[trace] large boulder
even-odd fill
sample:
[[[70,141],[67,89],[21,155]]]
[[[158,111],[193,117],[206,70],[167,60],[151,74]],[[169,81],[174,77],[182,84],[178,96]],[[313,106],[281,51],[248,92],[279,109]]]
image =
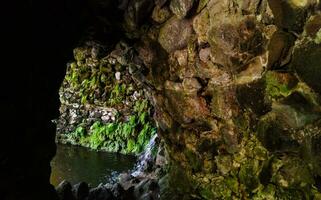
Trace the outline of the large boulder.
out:
[[[170,8],[173,13],[179,18],[184,18],[188,13],[193,6],[194,2],[194,0],[172,0],[170,4]]]
[[[173,17],[167,21],[160,30],[158,40],[161,45],[168,53],[172,52],[176,50],[182,49],[186,47],[193,32],[192,25],[191,21],[186,19],[178,19],[177,17]]]

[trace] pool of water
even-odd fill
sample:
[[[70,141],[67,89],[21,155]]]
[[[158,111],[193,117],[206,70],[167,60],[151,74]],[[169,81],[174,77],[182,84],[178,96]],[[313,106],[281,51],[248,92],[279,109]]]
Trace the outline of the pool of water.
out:
[[[54,158],[51,163],[52,169],[50,180],[52,185],[57,186],[60,182],[64,180],[68,180],[71,184],[75,184],[81,181],[87,182],[90,186],[94,187],[101,183],[106,183],[108,179],[116,174],[133,169],[137,158],[134,156],[128,156],[115,153],[99,152],[93,151],[86,148],[69,145],[57,144],[57,152]]]

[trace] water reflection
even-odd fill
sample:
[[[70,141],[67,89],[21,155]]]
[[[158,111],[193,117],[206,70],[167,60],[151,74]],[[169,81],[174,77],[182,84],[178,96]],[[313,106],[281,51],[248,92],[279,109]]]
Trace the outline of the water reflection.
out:
[[[81,181],[84,181],[88,183],[92,186],[96,186],[100,183],[105,183],[108,177],[109,177],[114,173],[118,173],[129,170],[133,168],[136,161],[136,158],[133,156],[127,156],[119,154],[113,153],[100,152],[92,151],[88,149],[81,147],[74,147],[76,146],[58,144],[57,151],[55,158],[51,161],[52,171],[50,181],[54,186],[58,185],[61,181],[65,179],[74,184],[75,184]]]

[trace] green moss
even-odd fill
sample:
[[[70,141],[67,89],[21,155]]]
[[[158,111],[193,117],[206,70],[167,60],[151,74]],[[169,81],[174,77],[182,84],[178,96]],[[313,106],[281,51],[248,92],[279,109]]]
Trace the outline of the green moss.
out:
[[[219,155],[221,156],[217,156],[215,159],[218,171],[220,174],[225,175],[229,173],[232,169],[233,165],[232,167],[232,156],[230,155]]]
[[[91,126],[87,132],[86,129],[81,123],[74,132],[67,133],[68,142],[72,144],[76,144],[94,149],[95,150],[103,150],[113,152],[120,152],[126,154],[130,153],[137,154],[143,151],[150,140],[152,136],[156,134],[156,129],[152,123],[151,124],[151,119],[148,113],[149,106],[147,100],[141,100],[136,102],[136,106],[131,115],[129,116],[127,121],[122,121],[121,115],[117,118],[115,122],[108,123],[104,123],[97,121],[91,125]]]
[[[321,194],[320,190],[319,192],[317,188],[313,186],[312,191],[313,195],[313,199],[316,200],[321,200]]]
[[[314,40],[316,44],[321,44],[321,29],[318,30],[320,31],[318,31]]]
[[[168,174],[164,177],[167,177],[168,181],[167,188],[165,187],[171,195],[161,196],[161,199],[167,200],[170,199],[191,200],[191,194],[194,189],[193,190],[193,185],[190,179],[189,178],[182,169],[181,165],[177,163],[171,163],[168,167]]]
[[[308,166],[307,166],[305,162],[300,159],[301,158],[290,156],[285,156],[287,157],[279,158],[281,159],[276,158],[273,160],[272,165],[272,174],[273,174],[271,179],[272,181],[280,186],[287,188],[305,188],[306,186],[314,184],[314,181]]]
[[[120,115],[115,122],[109,123],[104,123],[97,121],[91,125],[87,132],[86,129],[81,123],[74,132],[67,133],[68,142],[72,144],[77,144],[83,146],[88,147],[95,150],[103,150],[111,152],[120,152],[126,154],[137,154],[143,151],[150,140],[152,136],[156,134],[156,129],[152,123],[149,115],[149,111],[150,107],[148,101],[144,99],[136,101],[135,107],[133,108],[132,115],[128,117],[128,121],[123,122]]]
[[[226,179],[224,178],[225,179],[220,179],[214,182],[214,184],[212,186],[211,190],[213,194],[214,198],[211,199],[233,199],[233,195],[234,197],[232,190],[228,187],[230,186],[226,183]]]
[[[122,102],[124,99],[125,98],[127,89],[125,88],[127,87],[126,84],[122,84],[116,83],[116,84],[112,90],[111,89],[110,96],[108,102],[110,106],[112,106],[122,103]]]
[[[191,150],[188,150],[188,149],[184,151],[184,154],[191,168],[194,172],[196,172],[200,170],[201,170],[202,164],[202,162],[196,154]]]
[[[216,156],[217,166],[218,173],[209,175],[199,176],[194,177],[194,182],[198,184],[198,188],[199,196],[204,199],[243,199],[266,200],[271,200],[278,199],[282,200],[311,199],[318,199],[320,192],[313,186],[314,182],[309,167],[298,155],[284,155],[279,158],[273,157],[268,152],[257,139],[255,135],[249,135],[249,137],[244,137],[239,146],[239,151],[232,154],[222,155]]]
[[[112,108],[118,111],[116,116],[111,117],[112,122],[104,123],[98,118],[96,122],[89,124],[78,124],[75,130],[69,133],[65,133],[67,142],[73,144],[88,147],[97,150],[102,150],[114,152],[129,153],[139,153],[144,150],[150,139],[156,133],[156,129],[152,121],[151,114],[151,105],[144,95],[143,89],[132,80],[126,67],[117,62],[113,63],[104,57],[100,57],[102,50],[99,45],[90,46],[84,46],[73,49],[74,61],[68,66],[65,78],[60,91],[61,101],[67,105],[74,104],[99,110],[102,106]],[[122,79],[116,81],[115,72],[121,73]],[[97,49],[98,53],[94,53],[93,48]],[[135,92],[139,95],[133,96]],[[69,97],[64,95],[68,93]]]
[[[239,181],[236,177],[232,176],[225,178],[225,182],[227,186],[233,193],[238,194],[239,192]]]
[[[200,196],[205,199],[208,200],[216,199],[215,198],[215,197],[212,191],[211,192],[211,187],[204,187],[206,188],[202,188],[200,191]]]
[[[265,187],[261,187],[258,191],[253,197],[252,199],[255,200],[274,200],[276,197],[276,187],[274,185],[270,184]]]
[[[274,72],[269,72],[265,74],[266,86],[266,92],[268,96],[272,99],[277,99],[282,97],[286,97],[290,95],[292,91],[293,87],[289,81],[285,80],[280,80],[282,79],[278,77],[278,73]]]
[[[105,150],[111,152],[120,152],[126,154],[137,154],[143,151],[148,143],[152,136],[156,134],[156,130],[148,121],[147,123],[139,121],[137,116],[133,115],[134,116],[130,116],[129,121],[125,122],[120,122],[108,123],[104,124],[100,122],[96,122],[92,125],[87,134],[85,127],[80,126],[73,132],[67,134],[68,136],[69,143],[76,144],[83,146],[88,147],[95,150]]]
[[[74,53],[74,57],[76,60],[77,61],[81,61],[85,60],[86,56],[87,56],[86,53],[87,53],[86,50],[88,49],[84,48],[75,48],[73,52]]]
[[[246,163],[242,164],[239,173],[239,177],[240,183],[244,184],[246,187],[248,193],[252,192],[253,191],[258,188],[260,183],[259,178],[259,173],[261,172],[260,165],[261,164],[258,160],[252,159],[254,160],[248,160]]]
[[[204,7],[205,9],[205,7],[207,4],[209,0],[200,0],[199,3],[198,7],[197,8],[197,12],[200,12]]]

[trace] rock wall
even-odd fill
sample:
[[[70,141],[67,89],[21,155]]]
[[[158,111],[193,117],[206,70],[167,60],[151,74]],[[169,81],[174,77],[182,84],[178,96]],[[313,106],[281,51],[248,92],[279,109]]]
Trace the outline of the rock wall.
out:
[[[102,150],[112,152],[119,152],[125,154],[137,154],[143,151],[151,139],[156,133],[155,123],[152,119],[153,109],[149,101],[148,96],[142,85],[131,76],[134,72],[136,66],[124,66],[122,63],[122,54],[131,55],[131,49],[121,42],[116,45],[115,50],[108,52],[108,48],[92,41],[84,44],[74,49],[74,60],[67,64],[67,71],[59,92],[61,105],[60,108],[60,118],[56,120],[57,126],[57,141],[63,143],[70,143],[75,145],[79,145],[91,148],[95,150]]]
[[[116,31],[114,37],[94,36],[114,41],[125,36],[129,46],[136,50],[136,54],[126,59],[127,65],[139,65],[144,69],[133,74],[152,95],[160,137],[164,140],[170,161],[168,175],[159,180],[161,198],[166,199],[311,199],[319,199],[321,186],[320,157],[320,94],[321,90],[320,81],[320,0],[255,0],[251,1],[225,0],[122,0],[115,3],[122,12],[115,9],[105,10],[105,6],[98,1],[84,2],[56,2],[28,1],[35,6],[32,12],[33,32],[25,35],[32,37],[36,48],[32,51],[22,32],[29,29],[28,17],[19,17],[18,22],[11,17],[14,12],[1,18],[12,20],[4,24],[6,52],[9,56],[2,60],[11,60],[9,74],[16,74],[17,69],[24,69],[14,78],[18,83],[4,89],[1,106],[5,119],[1,125],[12,127],[10,134],[3,134],[6,145],[1,145],[1,199],[56,199],[55,193],[49,183],[50,168],[48,163],[54,154],[54,132],[49,120],[57,115],[58,99],[55,95],[62,79],[63,69],[56,66],[62,66],[70,56],[66,56],[73,44],[91,12],[101,15],[117,16],[123,14],[123,20],[111,20],[113,25],[122,23],[123,35]],[[103,19],[96,15],[90,22],[106,27]],[[1,86],[12,82],[12,76],[3,76]],[[10,11],[18,10],[22,15],[24,10],[12,3]],[[24,122],[20,127],[16,125],[17,116],[23,116]],[[26,97],[27,103],[21,103],[22,96]]]
[[[123,1],[124,19],[123,27],[137,54],[126,63],[140,65],[137,60],[143,61],[143,65],[149,73],[141,78],[153,97],[155,112],[154,118],[158,124],[160,137],[164,139],[171,163],[169,167],[169,175],[160,180],[159,184],[163,186],[160,192],[163,199],[190,199],[194,198],[215,199],[315,199],[320,198],[321,156],[320,158],[321,118],[320,102],[321,52],[320,36],[321,28],[320,1],[316,0],[296,1],[260,0],[247,1],[229,0],[158,0],[154,1],[142,0]]]

